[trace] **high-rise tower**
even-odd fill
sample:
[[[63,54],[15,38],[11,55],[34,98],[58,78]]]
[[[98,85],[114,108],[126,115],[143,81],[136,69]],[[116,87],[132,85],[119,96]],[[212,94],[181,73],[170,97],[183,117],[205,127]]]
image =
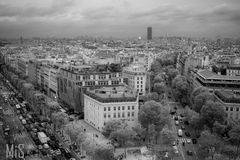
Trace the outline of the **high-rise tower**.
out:
[[[147,40],[152,40],[152,27],[148,27],[147,30]]]

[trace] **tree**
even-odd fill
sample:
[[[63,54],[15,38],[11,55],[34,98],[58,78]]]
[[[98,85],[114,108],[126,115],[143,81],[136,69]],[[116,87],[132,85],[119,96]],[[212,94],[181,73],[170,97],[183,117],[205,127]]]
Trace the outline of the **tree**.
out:
[[[229,158],[224,156],[224,155],[217,153],[215,153],[215,154],[211,156],[206,158],[205,160],[229,160]]]
[[[162,106],[161,103],[157,103],[156,101],[148,101],[140,108],[139,115],[139,121],[144,128],[147,129],[149,125],[154,124],[157,132],[161,131],[164,126],[169,123],[169,113],[167,108],[165,107],[167,106]]]
[[[240,125],[238,124],[234,125],[233,127],[229,132],[229,137],[231,138],[229,138],[231,143],[234,145],[236,145],[236,152],[238,156],[239,154],[240,140]]]
[[[106,122],[106,125],[105,125],[102,132],[105,137],[110,138],[108,137],[112,134],[111,133],[121,128],[126,128],[127,124],[122,122],[118,120],[113,120]]]
[[[210,157],[208,156],[213,156],[214,154],[218,152],[222,145],[222,144],[221,140],[217,136],[210,133],[210,132],[206,130],[201,133],[201,137],[199,139],[199,145],[200,143],[199,151],[198,153],[200,157],[205,158]]]
[[[158,59],[157,59],[152,63],[151,67],[151,71],[153,71],[156,76],[158,72],[159,74],[160,70],[161,72],[162,66]]]
[[[108,68],[109,68],[109,71],[112,72],[121,72],[122,70],[122,68],[120,64],[111,63]]]
[[[120,128],[122,129],[119,129],[115,131],[112,132],[109,137],[112,141],[117,141],[117,143],[119,143],[122,147],[126,147],[126,142],[129,141],[133,140],[134,137],[136,133],[132,130],[130,129],[126,129]]]
[[[191,102],[194,103],[196,103],[194,101],[196,96],[197,96],[202,93],[208,92],[209,94],[209,90],[207,88],[203,87],[199,87],[195,89],[194,89],[191,94]]]
[[[167,68],[166,66],[166,70],[165,68],[166,72],[167,78],[169,82],[173,82],[172,81],[179,73],[177,69],[176,69],[172,66],[168,66]]]
[[[164,127],[160,133],[160,143],[167,145],[171,145],[175,139],[174,133],[166,127]]]
[[[101,147],[96,148],[94,155],[95,158],[98,158],[95,160],[112,160],[114,159],[114,155],[113,150],[114,149],[105,147],[99,146]]]
[[[201,112],[201,117],[205,125],[206,124],[212,131],[213,127],[213,124],[216,122],[223,123],[226,117],[226,114],[221,104],[217,102],[209,101],[207,101],[205,105],[202,107]]]
[[[138,126],[132,127],[132,130],[136,133],[134,139],[135,137],[135,141],[136,139],[139,143],[139,147],[140,145],[142,140],[144,140],[146,136],[146,129],[141,127],[141,125],[140,124],[136,125]]]
[[[160,95],[164,93],[166,89],[165,85],[162,81],[161,83],[155,83],[154,86],[154,92],[158,93],[158,95]]]
[[[174,78],[172,82],[173,92],[176,99],[176,100],[180,101],[181,104],[183,101],[187,101],[182,99],[186,99],[188,96],[190,88],[188,83],[186,77],[179,75],[178,76]]]
[[[57,130],[58,129],[62,129],[64,125],[65,126],[68,122],[69,124],[69,118],[67,114],[62,112],[55,112],[57,113],[53,113],[51,118],[53,123],[55,124]]]
[[[158,75],[154,77],[153,83],[156,84],[154,83],[159,83],[164,82],[164,75],[161,73],[159,74]]]
[[[214,96],[211,94],[209,93],[211,92],[205,92],[201,93],[196,96],[195,95],[193,108],[196,112],[200,113],[200,112],[202,108],[204,104],[205,106],[206,101],[210,100],[214,100]]]

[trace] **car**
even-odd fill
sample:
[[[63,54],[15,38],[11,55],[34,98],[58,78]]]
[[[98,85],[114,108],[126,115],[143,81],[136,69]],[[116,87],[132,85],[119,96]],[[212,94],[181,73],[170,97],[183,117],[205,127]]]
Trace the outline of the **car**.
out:
[[[38,145],[38,149],[41,150],[43,149],[43,146],[42,145]]]
[[[21,116],[20,114],[19,119],[22,120],[23,118],[22,114]]]
[[[183,130],[185,130],[185,126],[182,125],[181,128]]]
[[[193,144],[197,144],[197,139],[193,138],[192,141]]]
[[[187,143],[190,144],[191,143],[191,139],[187,139]]]
[[[189,132],[185,132],[185,135],[188,137],[190,137],[190,133]]]
[[[55,151],[56,155],[61,155],[61,151],[59,149]]]
[[[176,146],[176,141],[173,141],[173,144],[171,145]]]
[[[186,119],[184,122],[185,125],[189,125],[189,123]]]
[[[179,125],[179,121],[177,119],[175,122],[176,127],[177,126]]]
[[[193,154],[193,152],[189,150],[187,150],[187,155],[192,156]]]
[[[43,145],[44,149],[49,149],[50,148],[48,144],[44,143],[46,144]]]
[[[64,156],[68,159],[70,159],[72,157],[70,153],[64,153]]]

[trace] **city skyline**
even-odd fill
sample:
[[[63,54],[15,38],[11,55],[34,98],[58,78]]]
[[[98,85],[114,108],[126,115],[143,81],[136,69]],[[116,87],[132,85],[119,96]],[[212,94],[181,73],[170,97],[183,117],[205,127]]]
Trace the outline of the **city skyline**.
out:
[[[84,0],[80,1],[74,0],[43,0],[39,1],[25,0],[20,1],[12,0],[2,0],[0,3],[0,38],[32,37],[74,37],[82,35],[99,36],[110,36],[123,38],[132,37],[146,37],[146,27],[151,26],[154,30],[153,37],[169,35],[201,37],[214,37],[218,36],[227,37],[240,37],[240,32],[239,28],[240,20],[240,1],[236,0],[214,0],[210,1],[188,0],[179,0],[181,1],[172,0],[168,1],[164,0],[139,0],[138,3],[127,0],[104,0],[100,1],[92,0]]]

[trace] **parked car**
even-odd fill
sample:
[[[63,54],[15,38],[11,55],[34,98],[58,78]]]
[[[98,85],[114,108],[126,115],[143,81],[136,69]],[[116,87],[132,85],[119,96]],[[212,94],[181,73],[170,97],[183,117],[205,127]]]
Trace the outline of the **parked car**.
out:
[[[187,150],[187,155],[192,156],[193,154],[193,152],[189,150]]]
[[[183,130],[185,130],[185,126],[182,125],[181,128]]]
[[[193,144],[197,144],[197,139],[193,138],[192,141]]]
[[[185,135],[188,137],[190,137],[190,133],[189,132],[185,132]]]

